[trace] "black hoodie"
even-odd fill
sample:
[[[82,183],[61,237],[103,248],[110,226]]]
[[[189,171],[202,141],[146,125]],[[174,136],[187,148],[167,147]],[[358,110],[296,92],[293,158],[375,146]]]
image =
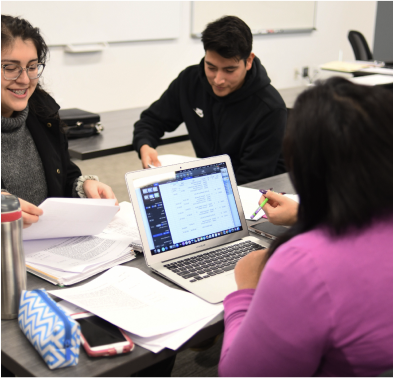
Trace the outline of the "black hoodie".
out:
[[[265,69],[261,64],[259,59],[255,57],[251,68],[247,73],[245,81],[241,88],[223,97],[216,96],[206,77],[204,69],[204,59],[197,65],[186,68],[170,85],[158,101],[154,102],[149,108],[142,112],[140,121],[135,122],[133,143],[135,150],[139,153],[141,146],[145,144],[156,149],[161,137],[167,132],[173,131],[184,121],[197,157],[202,158],[225,154],[230,155],[238,185],[261,179],[285,172],[280,156],[283,136],[286,122],[286,106],[277,90],[271,85]]]

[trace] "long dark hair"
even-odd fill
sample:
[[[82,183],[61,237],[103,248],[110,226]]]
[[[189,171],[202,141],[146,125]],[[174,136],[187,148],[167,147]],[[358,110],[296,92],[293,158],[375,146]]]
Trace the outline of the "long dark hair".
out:
[[[370,224],[373,218],[393,213],[393,93],[379,86],[372,87],[357,85],[343,78],[334,77],[302,93],[298,98],[290,115],[284,139],[284,158],[293,184],[300,198],[297,223],[281,238],[271,245],[270,255],[281,245],[295,236],[321,225],[327,226],[333,236],[339,236],[353,229],[360,229]]]
[[[17,17],[6,15],[1,15],[1,49],[4,50],[12,47],[16,38],[20,38],[24,41],[31,40],[34,44],[37,51],[37,55],[39,63],[46,63],[49,53],[48,48],[42,36],[41,36],[39,28],[33,27],[27,20]],[[29,98],[30,111],[38,112],[42,111],[41,107],[37,104],[35,104],[34,97]],[[43,89],[39,81],[35,90],[35,91],[39,91],[44,95],[48,95]]]

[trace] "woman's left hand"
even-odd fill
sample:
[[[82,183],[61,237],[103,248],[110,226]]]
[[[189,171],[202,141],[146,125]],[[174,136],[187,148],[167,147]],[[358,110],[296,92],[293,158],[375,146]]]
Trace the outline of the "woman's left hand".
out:
[[[257,286],[263,269],[267,261],[267,249],[260,250],[254,251],[250,253],[241,259],[237,263],[234,271],[235,275],[235,279],[239,290],[246,289],[255,289]]]
[[[83,188],[85,193],[88,198],[95,198],[112,199],[116,199],[116,205],[119,205],[114,193],[111,188],[107,185],[98,181],[94,180],[86,180],[83,184]]]

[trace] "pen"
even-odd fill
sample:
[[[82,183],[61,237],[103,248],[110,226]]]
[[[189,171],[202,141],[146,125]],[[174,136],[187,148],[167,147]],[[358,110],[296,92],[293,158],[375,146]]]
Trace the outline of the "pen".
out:
[[[266,194],[268,190],[262,189],[261,189],[258,191],[264,195]],[[281,192],[278,194],[284,195],[287,193],[285,192]],[[273,191],[273,188],[268,189],[271,191]]]
[[[264,195],[266,194],[268,190],[273,191],[273,188],[271,188],[267,190],[263,189],[261,189],[258,191]]]
[[[266,198],[265,199],[259,206],[255,211],[250,217],[250,219],[253,219],[259,212],[262,208],[268,201],[270,199]]]

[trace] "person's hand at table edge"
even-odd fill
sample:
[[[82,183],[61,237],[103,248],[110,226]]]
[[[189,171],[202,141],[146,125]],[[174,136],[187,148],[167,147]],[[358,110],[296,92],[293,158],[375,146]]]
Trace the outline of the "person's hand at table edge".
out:
[[[161,163],[158,159],[158,155],[157,151],[153,148],[146,144],[140,148],[140,153],[142,164],[142,165],[144,169],[149,168],[149,164],[155,167],[160,167]]]
[[[119,204],[111,187],[101,182],[94,180],[86,180],[83,184],[83,189],[85,193],[88,198],[105,199],[115,199],[116,201],[115,205],[119,206]]]
[[[275,192],[268,190],[266,194],[261,196],[259,203],[260,205],[268,197],[268,201],[262,208],[270,222],[276,225],[281,225],[290,226],[294,224],[297,220],[298,206],[297,202],[285,196]]]
[[[255,289],[257,286],[263,269],[267,261],[267,253],[268,249],[254,251],[250,253],[238,261],[235,267],[234,271],[236,283],[238,287],[238,290],[249,289]]]
[[[20,203],[22,214],[23,224],[23,228],[27,228],[29,227],[34,223],[38,222],[39,218],[43,213],[43,210],[39,208],[33,204],[24,200],[20,198],[18,198]],[[2,191],[1,193],[5,195],[10,195],[10,193]]]

